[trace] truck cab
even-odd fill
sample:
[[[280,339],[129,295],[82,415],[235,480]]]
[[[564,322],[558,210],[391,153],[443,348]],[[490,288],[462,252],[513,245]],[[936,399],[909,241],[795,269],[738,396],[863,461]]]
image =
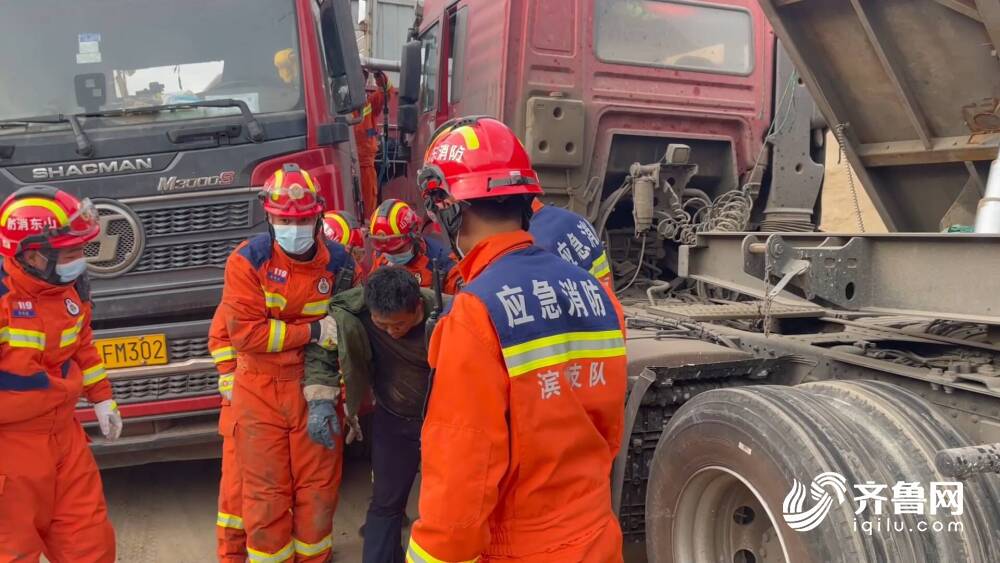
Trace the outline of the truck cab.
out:
[[[66,0],[54,12],[53,4],[22,3],[6,7],[0,26],[0,101],[0,195],[6,196],[23,186],[46,184],[92,199],[100,212],[102,235],[87,247],[97,349],[102,354],[127,426],[126,435],[112,446],[97,438],[89,406],[82,403],[78,415],[93,436],[95,452],[105,465],[214,454],[218,396],[215,369],[206,347],[209,322],[221,295],[222,275],[227,256],[242,241],[267,227],[256,196],[265,179],[285,162],[297,162],[318,180],[329,208],[353,206],[351,114],[364,105],[363,83],[348,8],[331,1],[285,0],[250,5],[232,0],[196,2]]]

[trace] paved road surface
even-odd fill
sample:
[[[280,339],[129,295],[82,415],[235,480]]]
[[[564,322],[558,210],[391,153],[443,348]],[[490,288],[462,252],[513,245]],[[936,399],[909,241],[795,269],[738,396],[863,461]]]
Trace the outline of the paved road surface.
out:
[[[219,474],[219,460],[163,463],[108,470],[102,473],[111,517],[117,533],[119,562],[123,563],[196,562],[214,562],[216,505]],[[357,532],[364,519],[370,491],[370,469],[362,462],[350,459],[345,467],[344,486],[336,515],[334,533],[335,561],[345,563],[361,561],[361,540]],[[411,515],[416,515],[416,503],[411,500]]]

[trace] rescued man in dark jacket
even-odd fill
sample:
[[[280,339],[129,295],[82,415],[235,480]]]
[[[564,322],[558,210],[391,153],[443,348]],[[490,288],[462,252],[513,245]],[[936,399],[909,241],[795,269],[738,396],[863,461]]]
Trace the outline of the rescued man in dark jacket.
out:
[[[388,266],[373,271],[364,287],[336,294],[331,300],[329,314],[338,324],[337,349],[331,351],[318,346],[307,347],[305,384],[338,382],[343,377],[348,431],[347,442],[362,438],[357,416],[358,409],[369,388],[373,390],[376,404],[373,417],[371,438],[373,493],[364,528],[363,563],[404,563],[401,537],[407,500],[420,464],[420,436],[424,403],[429,388],[430,368],[427,362],[427,321],[437,305],[434,292],[421,288],[415,277],[402,267]]]

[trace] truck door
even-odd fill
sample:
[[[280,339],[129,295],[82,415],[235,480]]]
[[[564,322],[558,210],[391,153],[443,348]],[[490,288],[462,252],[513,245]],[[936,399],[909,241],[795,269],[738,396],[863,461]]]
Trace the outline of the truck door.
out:
[[[422,44],[422,63],[420,105],[420,126],[414,140],[415,154],[421,154],[429,141],[430,134],[439,126],[451,118],[462,113],[460,105],[465,73],[465,51],[468,7],[460,6],[456,3],[446,9],[441,18],[426,28],[419,38]]]

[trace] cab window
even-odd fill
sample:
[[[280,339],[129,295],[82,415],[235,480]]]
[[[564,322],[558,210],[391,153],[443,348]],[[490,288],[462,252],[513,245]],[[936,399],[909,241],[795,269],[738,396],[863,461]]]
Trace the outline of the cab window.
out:
[[[422,45],[422,66],[420,90],[421,111],[425,112],[433,110],[436,106],[439,77],[440,49],[440,24],[435,22],[420,38]]]
[[[753,70],[752,20],[749,12],[742,9],[718,5],[662,0],[595,0],[596,40],[596,54],[602,61],[719,73],[747,75]]]

